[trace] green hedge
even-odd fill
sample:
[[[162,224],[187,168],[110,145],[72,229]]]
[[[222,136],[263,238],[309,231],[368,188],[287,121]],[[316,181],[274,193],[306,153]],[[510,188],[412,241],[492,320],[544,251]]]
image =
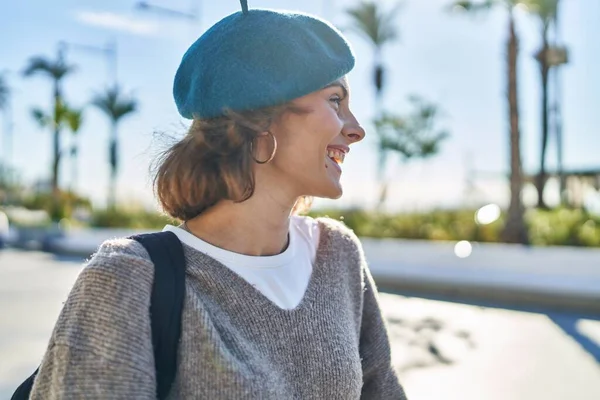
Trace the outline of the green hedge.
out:
[[[328,216],[332,218],[342,220],[359,236],[381,238],[399,238],[433,240],[464,240],[486,242],[499,242],[500,233],[504,223],[504,214],[492,224],[482,226],[475,223],[474,215],[476,210],[437,210],[425,213],[387,214],[379,214],[362,210],[316,210],[309,212],[311,216]],[[549,211],[533,209],[527,212],[526,219],[532,245],[543,246],[550,245],[593,246],[600,247],[600,217],[590,215],[582,210],[561,209]]]
[[[439,210],[423,213],[382,214],[356,209],[348,210],[313,210],[308,214],[314,217],[325,216],[341,220],[359,236],[379,238],[400,238],[430,240],[447,240],[451,241],[464,240],[486,242],[498,242],[504,222],[504,214],[492,224],[482,226],[475,223],[475,210]],[[531,209],[526,212],[526,220],[532,244],[540,246],[559,245],[600,247],[600,217],[590,215],[582,210],[561,209],[549,211]],[[100,210],[93,213],[91,225],[97,227],[119,227],[161,229],[167,224],[177,224],[179,222],[156,211]]]
[[[56,200],[52,193],[46,192],[32,194],[24,197],[19,203],[20,206],[30,210],[43,210],[47,212],[51,220],[56,222],[64,218],[70,218],[74,209],[77,208],[83,208],[89,210],[93,209],[90,200],[75,193],[67,191],[60,191]]]
[[[558,245],[581,246],[600,246],[600,216],[592,216],[582,210],[559,209],[560,210],[550,211],[532,210],[528,212],[527,219],[531,242],[535,245]]]
[[[157,211],[137,210],[131,211],[119,209],[106,209],[104,210],[95,210],[92,215],[91,225],[95,227],[114,228],[121,228],[123,227],[137,229],[153,229],[157,230],[161,229],[167,224],[179,225],[177,221]]]

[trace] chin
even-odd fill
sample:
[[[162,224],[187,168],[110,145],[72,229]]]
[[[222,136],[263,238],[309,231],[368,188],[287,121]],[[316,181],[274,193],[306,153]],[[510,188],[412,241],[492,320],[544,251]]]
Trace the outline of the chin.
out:
[[[321,190],[320,190],[318,196],[316,193],[315,197],[319,197],[329,199],[339,199],[343,194],[343,189],[340,183],[336,182],[335,184],[330,183],[325,187]]]

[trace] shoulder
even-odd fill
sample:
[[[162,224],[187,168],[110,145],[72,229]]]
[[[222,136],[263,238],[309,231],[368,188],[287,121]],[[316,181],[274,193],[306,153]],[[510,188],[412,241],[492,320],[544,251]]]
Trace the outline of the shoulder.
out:
[[[107,293],[127,292],[135,287],[134,293],[151,288],[154,272],[154,266],[147,251],[141,244],[134,240],[126,238],[108,240],[102,243],[98,250],[85,265],[78,279],[74,291],[79,287],[95,288],[99,287]]]
[[[100,246],[98,250],[92,257],[91,261],[97,258],[108,258],[117,259],[130,257],[142,261],[150,261],[150,257],[147,251],[140,243],[135,240],[127,238],[114,238],[116,239],[105,240]]]
[[[317,220],[321,226],[321,234],[323,236],[322,250],[326,251],[327,257],[331,264],[341,266],[338,277],[344,277],[352,289],[353,299],[354,304],[362,304],[362,298],[365,286],[365,279],[368,274],[368,266],[361,242],[353,230],[340,221],[329,218],[318,218]]]
[[[81,274],[83,278],[98,275],[111,275],[125,279],[134,277],[136,281],[149,279],[152,280],[153,276],[153,265],[149,255],[145,248],[138,242],[134,240],[126,238],[108,240],[102,243],[98,250],[86,264]]]
[[[356,249],[362,251],[362,247],[359,239],[354,232],[354,231],[347,226],[341,221],[326,217],[321,217],[316,219],[321,227],[322,232],[328,235],[331,241],[337,245],[346,245],[358,248]]]
[[[342,255],[345,261],[353,261],[350,263],[357,266],[361,270],[365,267],[366,263],[365,257],[362,245],[359,239],[352,229],[347,226],[341,221],[336,220],[326,217],[316,219],[321,228],[321,235],[326,242],[326,247],[330,249],[331,253]]]

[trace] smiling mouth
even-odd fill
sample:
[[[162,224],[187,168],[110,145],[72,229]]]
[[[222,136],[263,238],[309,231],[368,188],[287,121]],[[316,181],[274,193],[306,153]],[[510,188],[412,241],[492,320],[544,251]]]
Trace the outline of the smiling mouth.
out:
[[[338,149],[328,148],[326,152],[327,157],[331,159],[332,161],[338,165],[341,165],[344,161],[346,153],[343,151]]]

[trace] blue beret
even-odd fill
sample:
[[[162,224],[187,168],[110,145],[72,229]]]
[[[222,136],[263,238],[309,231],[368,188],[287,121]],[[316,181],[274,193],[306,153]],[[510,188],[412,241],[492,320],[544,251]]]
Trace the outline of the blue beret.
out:
[[[185,53],[175,76],[173,94],[180,114],[187,119],[222,117],[226,108],[236,111],[252,110],[284,103],[320,89],[348,73],[354,66],[354,56],[348,43],[339,31],[329,23],[311,15],[260,9],[248,9],[242,1],[243,11],[229,15],[214,25],[199,38]]]

